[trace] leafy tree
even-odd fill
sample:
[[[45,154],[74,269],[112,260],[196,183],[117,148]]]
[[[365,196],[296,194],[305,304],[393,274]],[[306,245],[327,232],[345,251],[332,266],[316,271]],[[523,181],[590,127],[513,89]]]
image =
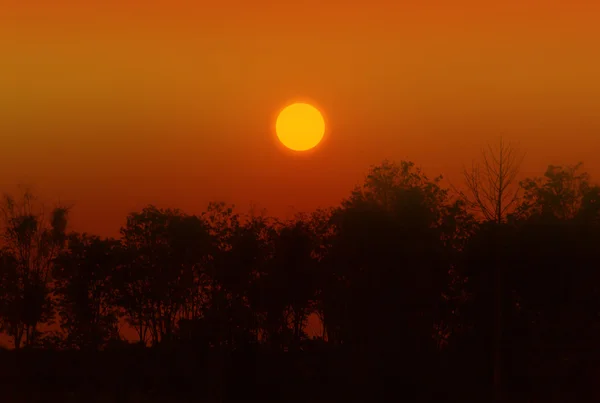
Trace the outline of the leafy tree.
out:
[[[4,264],[3,282],[2,284],[4,297],[0,312],[3,328],[13,339],[15,348],[19,349],[22,345],[31,346],[35,345],[40,332],[38,325],[52,321],[51,271],[54,260],[63,247],[66,238],[65,231],[67,223],[67,209],[62,207],[53,209],[48,219],[35,205],[35,197],[27,190],[19,201],[10,195],[5,195],[4,203],[1,209],[4,221],[3,235],[5,256],[9,256],[10,263]]]
[[[584,213],[587,219],[596,218],[600,208],[596,204],[600,187],[591,185],[589,173],[581,171],[583,164],[578,164],[564,167],[550,165],[542,178],[528,178],[521,182],[524,193],[523,203],[519,207],[518,213],[523,216],[528,217],[533,215],[541,217],[552,218],[563,220],[570,219]]]
[[[207,301],[207,286],[209,282],[207,270],[212,259],[213,246],[213,239],[210,234],[208,225],[201,217],[185,215],[171,223],[169,231],[170,235],[171,258],[177,267],[182,270],[182,284],[186,290],[186,301],[179,316],[183,319],[192,320],[202,317]]]
[[[126,226],[121,230],[122,240],[125,250],[125,258],[118,279],[121,306],[125,309],[129,322],[133,325],[144,344],[149,336],[153,344],[171,340],[175,334],[177,323],[190,296],[190,284],[193,284],[193,267],[194,263],[192,246],[195,239],[187,238],[187,235],[203,236],[201,222],[196,219],[190,218],[178,210],[165,210],[150,206],[137,213],[129,214]]]
[[[522,348],[532,354],[545,357],[547,368],[553,359],[556,367],[564,366],[564,361],[576,362],[582,358],[578,353],[584,349],[592,349],[600,332],[599,312],[600,290],[597,285],[600,280],[600,274],[595,263],[600,259],[600,228],[598,224],[599,210],[597,203],[600,187],[591,184],[589,173],[581,172],[582,164],[563,167],[549,166],[543,178],[529,178],[522,183],[525,192],[524,203],[520,206],[521,218],[518,237],[514,240],[518,246],[511,282],[518,299],[518,319]],[[522,365],[535,365],[534,361]]]
[[[206,212],[202,213],[202,218],[206,224],[211,241],[209,254],[210,258],[206,266],[207,282],[207,298],[203,315],[204,328],[210,331],[209,343],[215,346],[230,345],[234,342],[235,326],[232,319],[235,314],[239,314],[241,306],[232,306],[232,293],[227,288],[231,278],[236,276],[234,270],[239,269],[228,264],[229,257],[234,253],[232,243],[240,227],[240,216],[234,212],[234,206],[228,206],[223,202],[210,202]]]
[[[564,360],[576,361],[571,353],[575,346],[589,345],[589,340],[597,334],[598,291],[595,286],[598,280],[597,270],[591,262],[598,259],[597,244],[600,239],[599,227],[593,221],[599,216],[596,204],[598,188],[592,185],[588,174],[580,171],[581,165],[565,167],[550,166],[543,177],[527,179],[521,182],[523,198],[506,224],[490,223],[482,224],[471,238],[464,252],[465,260],[463,275],[467,282],[469,303],[463,306],[464,326],[470,329],[470,335],[457,344],[468,345],[475,360],[470,363],[484,368],[489,362],[482,362],[497,331],[497,324],[493,323],[489,313],[499,306],[502,313],[502,347],[500,351],[502,359],[494,362],[494,369],[504,375],[502,390],[496,389],[496,393],[505,392],[510,385],[510,376],[539,374],[540,365],[548,372],[552,368],[564,367]],[[497,267],[502,267],[502,294],[497,295],[498,279]]]
[[[335,273],[331,270],[327,260],[332,246],[332,240],[335,235],[335,227],[332,222],[332,216],[335,210],[331,208],[329,209],[318,209],[309,215],[303,217],[305,223],[313,238],[313,250],[311,255],[314,260],[315,269],[314,278],[314,300],[312,304],[313,313],[316,314],[321,323],[323,333],[319,336],[322,341],[328,341],[335,342],[338,338],[330,334],[336,331],[327,327],[328,323],[325,317],[325,310],[332,302],[329,298],[336,294],[332,292],[336,283]]]
[[[113,276],[119,262],[120,245],[119,241],[82,234],[74,234],[69,235],[66,249],[62,252],[56,260],[53,272],[55,281],[55,295],[57,302],[61,328],[66,334],[66,345],[76,347],[82,350],[96,350],[102,348],[109,340],[118,338],[118,329],[117,325],[119,316],[116,304],[116,294],[112,284]]]
[[[351,195],[333,215],[332,222],[336,230],[328,260],[331,271],[337,279],[337,284],[333,285],[329,308],[324,310],[327,329],[335,329],[340,342],[387,349],[399,349],[409,345],[411,350],[427,350],[431,347],[434,325],[440,319],[443,290],[447,287],[451,266],[450,255],[444,239],[452,239],[457,230],[451,227],[447,214],[454,209],[460,209],[460,205],[450,201],[448,191],[440,186],[441,177],[431,180],[410,162],[393,163],[386,161],[369,172],[362,187],[357,187]]]
[[[223,203],[211,203],[207,211],[203,216],[209,227],[213,238],[212,259],[210,266],[210,300],[205,313],[205,319],[213,334],[212,344],[234,346],[257,340],[261,337],[261,329],[263,316],[259,308],[260,301],[259,280],[265,271],[266,262],[271,258],[272,241],[274,230],[272,221],[263,215],[252,214],[243,217],[234,212],[232,207],[228,207]]]
[[[266,314],[267,333],[271,342],[276,345],[287,345],[291,343],[296,346],[305,338],[304,330],[307,324],[308,316],[312,312],[317,288],[317,267],[315,253],[318,247],[315,236],[306,217],[299,216],[295,219],[284,223],[279,227],[274,239],[274,255],[261,282],[265,292],[264,307]]]

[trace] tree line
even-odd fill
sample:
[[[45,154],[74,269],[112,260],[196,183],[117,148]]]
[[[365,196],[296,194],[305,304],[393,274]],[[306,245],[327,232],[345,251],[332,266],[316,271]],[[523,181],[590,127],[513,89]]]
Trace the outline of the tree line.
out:
[[[18,198],[6,195],[3,205],[2,248],[0,252],[0,325],[17,350],[36,349],[98,351],[125,345],[120,328],[122,322],[134,329],[140,345],[161,348],[205,349],[237,351],[253,346],[271,351],[334,350],[364,354],[381,366],[387,357],[401,357],[402,365],[416,372],[433,367],[446,369],[449,380],[470,376],[486,382],[493,377],[495,385],[517,383],[520,376],[552,376],[564,379],[598,357],[596,344],[600,337],[600,186],[593,184],[581,165],[549,166],[543,176],[516,181],[519,162],[513,148],[504,145],[484,153],[483,163],[464,172],[464,191],[443,186],[441,177],[430,178],[412,162],[385,162],[371,168],[362,182],[338,206],[281,220],[256,212],[241,215],[226,203],[211,203],[200,216],[150,205],[129,215],[117,239],[67,231],[68,209],[60,206],[46,216],[36,209],[35,199],[29,192]],[[323,334],[311,337],[306,330],[310,315],[319,316]]]

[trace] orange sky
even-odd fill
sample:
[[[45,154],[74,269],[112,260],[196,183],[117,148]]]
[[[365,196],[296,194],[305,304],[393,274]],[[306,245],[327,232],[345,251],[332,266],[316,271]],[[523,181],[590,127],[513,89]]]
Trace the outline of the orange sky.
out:
[[[165,0],[145,1],[110,0],[94,1],[0,0],[0,189],[11,190],[17,182],[30,185],[47,200],[73,203],[73,229],[115,236],[127,213],[152,202],[162,207],[179,207],[191,213],[200,213],[210,200],[225,200],[246,209],[253,201],[277,215],[335,204],[359,182],[369,166],[385,159],[412,159],[432,175],[445,172],[456,183],[461,164],[469,164],[483,144],[500,136],[517,141],[528,154],[523,169],[527,174],[541,174],[547,164],[585,162],[588,170],[600,179],[600,159],[593,160],[600,148],[600,23],[600,3],[592,1],[430,1],[408,2],[387,0],[353,1],[271,1],[223,0],[214,2]],[[324,112],[328,125],[325,143],[301,156],[280,148],[273,132],[276,111],[292,100],[311,100]]]

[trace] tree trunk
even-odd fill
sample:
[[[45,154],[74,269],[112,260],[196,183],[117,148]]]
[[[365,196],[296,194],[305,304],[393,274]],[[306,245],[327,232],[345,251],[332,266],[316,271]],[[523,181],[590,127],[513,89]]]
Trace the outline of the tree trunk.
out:
[[[14,344],[15,350],[20,350],[22,342],[23,333],[22,329],[17,328],[16,332],[14,336]]]
[[[502,383],[503,379],[502,375],[503,361],[502,352],[503,330],[503,294],[504,290],[503,283],[503,266],[501,263],[501,258],[498,243],[500,239],[498,231],[499,229],[499,223],[494,234],[495,259],[494,266],[495,273],[494,324],[493,365],[493,394],[495,402],[501,402],[503,395]]]

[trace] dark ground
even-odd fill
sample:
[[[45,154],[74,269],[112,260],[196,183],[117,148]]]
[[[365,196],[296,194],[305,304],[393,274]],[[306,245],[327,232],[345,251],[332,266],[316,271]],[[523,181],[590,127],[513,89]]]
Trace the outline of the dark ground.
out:
[[[407,366],[399,355],[385,354],[379,356],[344,352],[321,352],[271,353],[254,350],[230,353],[213,351],[197,352],[160,351],[151,349],[94,353],[43,351],[4,351],[0,356],[2,363],[0,378],[3,402],[201,402],[246,401],[344,402],[353,401],[377,402],[386,401],[491,401],[487,372],[477,368],[447,368],[443,362],[437,362],[437,366]],[[533,377],[510,375],[507,379],[507,401],[596,401],[592,393],[595,382],[584,378],[569,381],[565,378]],[[589,385],[586,390],[576,385]]]

